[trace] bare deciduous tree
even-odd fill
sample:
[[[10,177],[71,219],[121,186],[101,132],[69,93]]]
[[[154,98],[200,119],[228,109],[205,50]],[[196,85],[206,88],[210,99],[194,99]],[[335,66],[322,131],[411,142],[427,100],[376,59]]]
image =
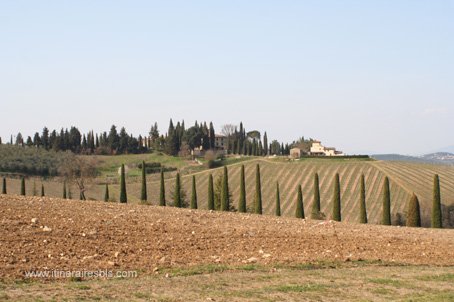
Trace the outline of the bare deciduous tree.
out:
[[[233,135],[234,134],[236,129],[237,129],[237,126],[232,124],[224,124],[221,129],[221,133],[225,136],[229,137]]]
[[[85,191],[88,184],[93,181],[97,174],[96,163],[97,161],[92,157],[73,155],[61,164],[59,170],[59,174],[63,176],[68,182],[73,183],[78,187],[80,192],[80,196],[82,200],[86,200]]]

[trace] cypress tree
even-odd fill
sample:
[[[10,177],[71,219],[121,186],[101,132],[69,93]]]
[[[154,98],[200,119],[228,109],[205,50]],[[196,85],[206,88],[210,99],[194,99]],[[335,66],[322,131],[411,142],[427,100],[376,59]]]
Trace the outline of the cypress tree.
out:
[[[366,198],[365,183],[365,179],[364,174],[361,175],[360,188],[360,217],[359,222],[364,224],[368,222],[367,218],[366,203]]]
[[[7,194],[6,179],[7,178],[3,177],[2,193],[3,194]]]
[[[432,228],[442,228],[442,218],[441,199],[440,190],[439,177],[438,175],[434,175],[433,194],[432,216],[431,223]]]
[[[332,219],[335,221],[341,221],[341,200],[340,187],[340,183],[339,174],[337,173],[336,172],[334,185],[333,200]]]
[[[41,190],[41,197],[44,197],[45,195],[44,185],[42,183]]]
[[[241,168],[240,179],[240,197],[238,207],[238,211],[244,213],[246,212],[246,197],[245,178],[245,168],[243,164]]]
[[[25,196],[26,194],[25,183],[25,179],[26,178],[22,177],[21,182],[21,188],[20,195]]]
[[[120,203],[127,203],[127,195],[126,188],[125,171],[125,167],[123,163],[121,166],[121,171],[120,188]]]
[[[222,181],[221,201],[221,211],[229,211],[230,207],[229,195],[228,180],[228,174],[227,167],[224,166],[224,173]]]
[[[281,216],[281,212],[280,199],[280,195],[279,184],[280,183],[276,182],[276,202],[275,215],[277,216]]]
[[[420,207],[418,197],[413,193],[413,194],[409,202],[407,212],[406,226],[409,227],[421,227]]]
[[[262,213],[262,203],[261,186],[260,167],[258,163],[256,166],[256,183],[255,202],[255,213],[261,215]]]
[[[141,201],[147,201],[147,189],[146,176],[146,172],[145,161],[143,161],[142,164],[142,179],[141,196]]]
[[[72,187],[68,186],[68,199],[72,199],[72,193],[71,188]]]
[[[319,177],[318,173],[315,173],[314,178],[314,198],[312,206],[311,217],[313,219],[320,219],[320,212],[321,208],[320,203],[320,196],[319,181]]]
[[[198,208],[197,203],[197,199],[196,184],[196,180],[194,175],[193,174],[192,181],[192,186],[191,203],[191,209],[196,209]]]
[[[298,185],[297,200],[296,210],[295,214],[296,218],[300,218],[304,219],[305,218],[304,211],[303,198],[302,189],[301,185]]]
[[[213,178],[212,174],[209,175],[208,186],[208,210],[215,210],[214,199],[214,193]]]
[[[37,193],[36,182],[37,181],[33,180],[33,187],[32,194],[33,196],[37,196]]]
[[[80,191],[79,199],[81,200],[85,200],[84,195],[82,191]]]
[[[182,207],[181,190],[180,175],[181,174],[177,173],[175,183],[174,200],[174,206],[180,208]]]
[[[161,168],[161,173],[160,190],[160,201],[159,205],[162,206],[166,206],[165,193],[165,188],[164,173],[162,169]]]
[[[109,188],[107,183],[106,182],[105,188],[104,201],[107,202],[108,202],[110,198],[109,193]]]
[[[385,225],[391,225],[391,212],[390,208],[391,208],[390,204],[391,198],[390,193],[390,189],[389,178],[385,177],[384,183],[383,194],[383,201],[382,224]]]
[[[63,199],[67,199],[67,195],[66,184],[66,179],[63,184],[63,192],[62,197]]]

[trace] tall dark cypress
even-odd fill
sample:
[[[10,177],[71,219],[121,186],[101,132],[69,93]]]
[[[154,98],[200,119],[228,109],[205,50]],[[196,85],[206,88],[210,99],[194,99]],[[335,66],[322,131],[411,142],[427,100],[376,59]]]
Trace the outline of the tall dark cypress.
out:
[[[7,194],[6,179],[7,178],[3,177],[2,192],[2,194]]]
[[[431,224],[432,228],[442,228],[442,217],[441,198],[440,189],[439,176],[434,174],[433,195],[432,215]]]
[[[240,179],[240,197],[238,207],[238,211],[244,213],[246,212],[246,196],[245,177],[245,168],[243,164],[241,168]]]
[[[44,197],[45,195],[44,185],[42,183],[41,190],[41,197]]]
[[[255,196],[254,204],[255,206],[255,213],[258,214],[262,215],[262,199],[261,188],[261,184],[260,167],[258,163],[256,166],[256,177]]]
[[[110,198],[109,193],[109,188],[107,183],[106,182],[105,188],[104,201],[107,202],[108,202]]]
[[[62,197],[63,199],[67,199],[67,194],[66,183],[66,179],[63,184],[63,190]]]
[[[297,198],[296,210],[295,215],[296,218],[300,218],[304,219],[305,218],[304,211],[303,198],[302,189],[301,185],[298,185]]]
[[[229,191],[228,182],[228,171],[226,166],[224,166],[224,173],[222,181],[221,201],[221,211],[229,211],[230,209]]]
[[[175,181],[174,201],[174,206],[180,208],[184,205],[182,205],[181,192],[181,188],[180,175],[181,174],[177,173]]]
[[[121,171],[120,188],[120,203],[127,203],[127,197],[126,186],[125,171],[125,167],[123,163],[121,166]]]
[[[408,205],[407,212],[406,226],[409,227],[421,227],[421,223],[420,208],[419,201],[416,195],[413,193]]]
[[[208,210],[215,210],[214,195],[214,194],[213,175],[211,174],[209,175],[208,186]]]
[[[196,209],[198,208],[197,201],[196,183],[196,180],[194,175],[193,174],[192,181],[192,188],[191,199],[191,203],[190,205],[191,209]]]
[[[159,205],[162,206],[166,206],[165,191],[164,171],[161,169],[160,186],[160,200]]]
[[[281,216],[281,212],[280,197],[280,193],[279,184],[280,183],[276,182],[276,197],[275,214],[277,216]]]
[[[264,155],[267,156],[268,154],[268,141],[267,134],[265,131],[264,136],[263,143],[264,151]]]
[[[383,194],[383,199],[382,220],[382,224],[385,225],[391,225],[391,207],[390,202],[391,202],[389,178],[385,177],[384,183]]]
[[[26,178],[22,177],[21,182],[21,188],[20,195],[25,196],[26,194],[25,183],[25,179]]]
[[[319,181],[319,177],[318,173],[315,173],[314,178],[314,186],[313,190],[314,194],[314,199],[312,205],[311,214],[311,218],[314,219],[320,219],[320,212],[321,208],[320,203],[320,196]]]
[[[366,205],[366,197],[365,182],[365,178],[364,174],[361,175],[360,186],[360,207],[359,209],[360,213],[359,222],[364,224],[368,222],[367,216]]]
[[[340,186],[340,182],[339,175],[340,174],[336,173],[335,177],[333,195],[333,200],[332,219],[335,221],[341,221],[341,201]]]
[[[146,174],[146,168],[145,161],[143,161],[142,164],[142,179],[141,196],[141,201],[145,202],[146,200],[147,202],[147,191]]]

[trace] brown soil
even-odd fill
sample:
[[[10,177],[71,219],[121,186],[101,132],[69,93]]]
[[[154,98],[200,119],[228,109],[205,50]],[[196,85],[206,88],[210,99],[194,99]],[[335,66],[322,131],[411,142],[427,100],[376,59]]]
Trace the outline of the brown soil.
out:
[[[130,270],[135,269],[145,274],[153,272],[156,268],[216,264],[241,265],[247,263],[270,264],[295,264],[319,261],[333,261],[378,260],[398,263],[436,265],[454,265],[454,231],[339,223],[234,213],[225,213],[164,207],[44,198],[0,195],[0,279],[24,278],[24,272],[32,270]]]

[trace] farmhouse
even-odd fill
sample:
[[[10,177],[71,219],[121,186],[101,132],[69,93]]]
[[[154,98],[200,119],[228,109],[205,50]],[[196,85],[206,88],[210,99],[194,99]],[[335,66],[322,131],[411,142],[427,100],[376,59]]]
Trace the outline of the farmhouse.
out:
[[[310,155],[317,156],[342,156],[344,155],[342,151],[337,151],[336,148],[332,147],[324,147],[321,143],[320,141],[313,141],[310,150]]]
[[[217,149],[221,149],[223,150],[227,148],[227,137],[222,135],[216,134],[215,137],[215,148]]]

